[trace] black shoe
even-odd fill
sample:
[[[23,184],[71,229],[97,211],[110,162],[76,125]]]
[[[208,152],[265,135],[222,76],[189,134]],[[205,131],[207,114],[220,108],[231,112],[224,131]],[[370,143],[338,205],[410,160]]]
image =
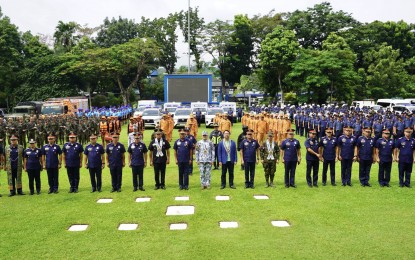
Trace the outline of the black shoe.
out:
[[[32,191],[31,190],[30,195],[34,195],[34,192]]]
[[[252,184],[251,186],[250,184],[250,188],[253,189],[256,187]]]
[[[100,192],[101,192],[101,188],[97,188],[97,191]]]
[[[1,193],[0,196],[1,197],[2,197]]]
[[[160,189],[161,188],[157,186],[153,189],[156,190]]]
[[[294,184],[289,186],[292,186],[290,187],[296,188],[298,187]]]
[[[161,189],[166,190],[166,187],[165,186],[161,186]]]
[[[189,189],[187,186],[183,188],[186,190],[190,190]]]
[[[8,196],[9,197],[15,196],[17,194],[13,191],[12,190]]]
[[[75,191],[71,188],[70,187],[69,193],[73,193]]]
[[[113,188],[111,191],[111,193],[115,192],[117,191]]]
[[[290,186],[289,185],[285,185],[285,188],[289,188]]]
[[[91,193],[97,192],[96,191],[96,189],[94,188],[92,188]]]
[[[183,190],[183,187],[181,186],[180,185],[179,190]]]
[[[78,188],[76,188],[72,191],[75,193],[78,193]]]
[[[310,184],[308,184],[308,187],[310,188],[314,187]]]
[[[361,184],[362,188],[363,187],[367,186],[365,184]]]
[[[342,186],[345,187],[347,185],[344,183],[342,183]]]
[[[351,183],[347,183],[347,187],[348,186],[352,187],[353,185]]]
[[[38,196],[39,195],[41,194],[41,191],[38,191],[36,192]]]
[[[25,193],[20,190],[20,191],[17,192],[17,195],[25,195]]]
[[[49,190],[48,193],[49,194],[53,193],[53,190]]]
[[[399,187],[403,188],[405,186],[402,184],[400,184]]]
[[[333,186],[337,186],[337,184],[335,183],[330,184]]]
[[[380,187],[385,187],[387,185],[381,184],[380,183]]]
[[[391,185],[390,184],[386,184],[383,186],[387,187],[391,187]]]
[[[221,186],[220,189],[225,189],[225,186]]]
[[[245,185],[245,189],[248,189],[250,186],[249,185]]]
[[[237,188],[233,185],[231,185],[230,187],[231,189],[235,189]]]
[[[322,186],[326,186],[326,183],[322,183]]]
[[[53,190],[55,191],[52,193],[57,194],[59,193],[58,190]]]
[[[133,192],[136,192],[137,191],[137,187],[134,187]]]
[[[117,192],[121,192],[121,188],[120,187],[117,191]]]
[[[369,183],[367,183],[366,185],[367,187],[371,187],[373,186]]]
[[[140,192],[141,191],[145,191],[146,190],[142,187],[139,187]]]
[[[318,188],[318,185],[316,184],[312,185],[316,188]]]
[[[406,184],[404,185],[408,188],[411,188],[411,185],[410,184]]]

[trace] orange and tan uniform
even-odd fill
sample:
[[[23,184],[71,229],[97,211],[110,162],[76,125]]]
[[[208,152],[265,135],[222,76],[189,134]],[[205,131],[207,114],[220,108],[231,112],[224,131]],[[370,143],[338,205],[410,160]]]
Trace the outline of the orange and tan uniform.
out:
[[[168,116],[169,126],[169,130],[168,135],[167,137],[169,142],[171,142],[172,138],[172,136],[174,128],[175,123],[174,120],[171,115]]]
[[[248,114],[244,114],[241,120],[242,126],[247,126],[248,125],[249,115]]]
[[[232,132],[231,129],[231,124],[230,120],[227,119],[227,118],[223,118],[225,119],[222,119],[221,124],[222,133],[226,130],[230,132]]]
[[[265,137],[269,130],[268,122],[265,120],[264,119],[263,115],[257,123],[256,128],[257,135],[257,139],[260,145],[262,145],[262,144],[265,139]]]
[[[167,140],[168,138],[168,134],[170,131],[170,123],[168,119],[167,120],[167,116],[162,116],[164,117],[160,120],[159,125],[161,130],[162,130],[166,137]]]
[[[282,133],[283,127],[283,122],[282,122],[283,120],[279,117],[278,116],[277,122],[277,126],[278,142],[279,142],[283,140],[283,131]]]
[[[254,130],[254,127],[255,119],[253,115],[252,114],[248,122],[248,129],[250,129]]]
[[[292,128],[291,123],[291,122],[287,116],[286,116],[283,121],[283,128],[282,130],[284,134],[284,139],[285,139],[287,135],[286,132],[290,129]]]
[[[277,129],[278,123],[277,115],[275,113],[273,120],[273,125],[271,130],[273,131],[274,135],[274,141],[278,143],[279,139],[278,137],[278,133]]]
[[[197,140],[198,126],[196,119],[194,117],[190,117],[187,121],[186,126],[187,127],[190,129],[189,133],[195,137]]]

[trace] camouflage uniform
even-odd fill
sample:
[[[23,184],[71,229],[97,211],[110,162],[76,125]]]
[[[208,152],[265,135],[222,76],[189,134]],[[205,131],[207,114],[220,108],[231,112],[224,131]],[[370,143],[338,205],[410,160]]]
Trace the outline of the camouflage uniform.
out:
[[[263,165],[266,183],[266,187],[270,187],[268,186],[274,187],[273,183],[276,170],[276,163],[279,159],[280,153],[280,149],[278,145],[274,140],[270,144],[268,140],[264,141],[264,142],[260,148],[260,155],[262,162],[263,160]],[[274,146],[272,150],[272,145]]]

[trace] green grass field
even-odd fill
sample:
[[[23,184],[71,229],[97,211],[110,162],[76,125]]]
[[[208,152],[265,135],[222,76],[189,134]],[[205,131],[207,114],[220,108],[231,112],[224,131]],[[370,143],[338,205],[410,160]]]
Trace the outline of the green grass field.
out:
[[[123,174],[123,192],[110,194],[110,175],[107,167],[103,172],[103,193],[90,193],[89,175],[84,167],[81,172],[80,193],[68,195],[69,185],[65,169],[60,170],[60,193],[48,195],[46,171],[42,172],[42,195],[7,197],[6,172],[0,172],[2,198],[0,198],[0,259],[159,259],[274,259],[278,258],[343,259],[413,259],[415,255],[415,189],[398,188],[397,164],[393,164],[391,188],[380,188],[377,184],[377,165],[372,166],[371,177],[372,188],[361,188],[358,182],[358,163],[353,165],[353,187],[329,186],[309,189],[305,180],[305,160],[297,169],[297,189],[283,187],[283,165],[278,164],[276,176],[277,188],[264,188],[263,170],[261,164],[256,167],[256,189],[244,189],[244,176],[238,164],[235,174],[236,190],[226,189],[220,190],[220,171],[213,171],[211,190],[200,190],[197,167],[190,179],[190,191],[179,191],[177,166],[169,164],[166,176],[167,190],[154,190],[153,170],[148,166],[145,170],[145,192],[132,192],[131,168],[125,168]],[[197,208],[192,216],[165,216],[168,205],[193,205]],[[188,229],[183,231],[169,231],[169,223],[188,222]],[[117,231],[120,223],[139,223],[139,228],[134,231]],[[238,221],[239,229],[220,229],[218,221]],[[70,224],[88,224],[89,228],[83,232],[67,232]],[[288,220],[292,226],[287,228],[278,228],[271,225],[271,220]],[[149,196],[153,199],[147,203],[136,203],[135,199],[141,196]],[[96,204],[98,198],[114,198],[112,204]],[[190,201],[176,202],[174,196],[190,195]],[[267,194],[270,200],[254,200],[253,194]],[[216,195],[230,195],[230,201],[215,201]],[[235,140],[240,131],[240,124],[236,124],[231,138]],[[24,173],[23,186],[27,194],[28,190],[27,173]],[[336,180],[340,184],[340,163],[336,169]],[[148,144],[151,130],[147,130],[144,143]],[[120,142],[127,144],[125,133]],[[301,148],[304,159],[305,148]],[[320,185],[322,165],[320,165]],[[304,139],[299,138],[303,146]],[[175,131],[174,138],[178,136]]]

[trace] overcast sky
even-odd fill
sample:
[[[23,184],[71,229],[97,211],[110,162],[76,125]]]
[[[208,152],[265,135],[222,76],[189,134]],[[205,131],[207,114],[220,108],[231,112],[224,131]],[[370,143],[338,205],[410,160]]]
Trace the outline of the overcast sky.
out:
[[[149,1],[143,0],[0,0],[0,4],[3,14],[9,16],[12,22],[18,26],[20,31],[30,31],[34,34],[52,35],[59,20],[66,22],[74,21],[82,25],[88,24],[88,26],[93,27],[100,25],[106,16],[110,18],[120,16],[124,18],[134,19],[138,22],[142,16],[149,18],[162,17],[188,8],[188,0],[153,0]],[[190,0],[191,6],[199,6],[200,15],[208,22],[218,19],[225,20],[231,20],[235,14],[247,14],[251,17],[256,14],[266,14],[273,9],[277,12],[290,12],[298,9],[303,10],[323,1],[306,0],[207,0]],[[415,23],[415,1],[409,0],[334,0],[330,1],[335,11],[342,10],[351,14],[354,18],[362,22],[370,22],[375,20],[386,21],[396,21],[403,20],[409,23]],[[177,52],[180,57],[178,65],[187,64],[185,53],[187,49],[185,44],[179,43],[177,47]],[[183,36],[178,40],[183,42]]]

